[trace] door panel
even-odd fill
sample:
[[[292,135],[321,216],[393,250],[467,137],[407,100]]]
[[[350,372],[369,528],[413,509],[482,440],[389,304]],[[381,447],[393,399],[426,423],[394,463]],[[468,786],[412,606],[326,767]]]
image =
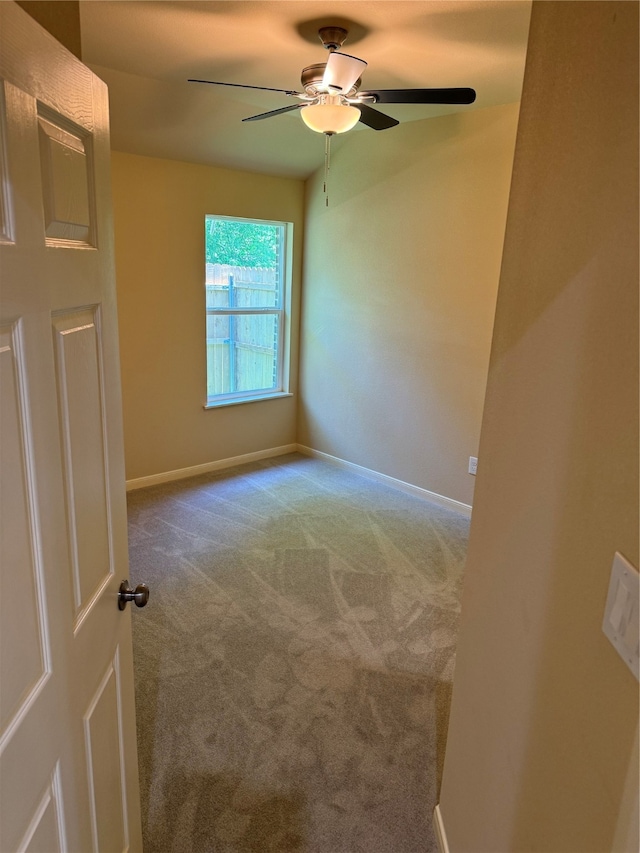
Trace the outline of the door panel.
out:
[[[38,125],[46,240],[48,245],[76,245],[95,246],[94,224],[91,149],[91,136],[56,113],[38,104]]]
[[[126,516],[110,194],[107,88],[11,1],[0,3],[0,314],[1,541],[0,556],[0,851],[133,851],[141,849],[132,669],[131,607],[122,612],[117,607],[118,586],[127,573]]]
[[[12,199],[11,186],[9,180],[6,161],[6,109],[4,81],[0,79],[0,243],[13,243],[12,210]]]
[[[118,662],[117,657],[110,665],[98,688],[84,717],[91,800],[92,829],[95,850],[122,850],[127,848],[126,829],[126,802],[110,797],[110,791],[121,789],[122,765],[124,757],[121,750],[121,721],[118,706]]]
[[[109,535],[110,522],[105,461],[107,459],[99,329],[96,308],[61,314],[53,318],[56,359],[56,378],[62,437],[67,514],[67,529],[70,546],[74,596],[76,628],[86,616],[92,603],[109,579],[112,571]]]
[[[17,849],[21,853],[62,853],[68,849],[65,842],[63,820],[60,798],[60,781],[57,767],[51,780],[38,806],[25,835],[19,844]]]
[[[24,365],[19,346],[20,323],[0,328],[0,387],[2,391],[2,405],[0,409],[0,468],[3,480],[0,501],[0,563],[4,566],[21,566],[19,594],[16,585],[17,578],[3,572],[0,582],[0,671],[3,678],[0,692],[0,745],[8,735],[8,730],[26,710],[45,680],[48,672],[48,639],[44,619],[43,605],[39,593],[43,584],[37,528],[29,451],[31,444],[24,403]],[[20,637],[20,655],[16,655],[11,643],[15,637]]]

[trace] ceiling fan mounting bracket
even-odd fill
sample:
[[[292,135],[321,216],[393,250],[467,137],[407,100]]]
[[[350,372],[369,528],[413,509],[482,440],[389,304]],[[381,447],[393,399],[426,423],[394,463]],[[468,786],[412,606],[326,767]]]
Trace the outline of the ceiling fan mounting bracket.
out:
[[[324,26],[317,31],[324,48],[332,52],[340,49],[340,48],[347,38],[348,32],[345,28],[337,26]]]

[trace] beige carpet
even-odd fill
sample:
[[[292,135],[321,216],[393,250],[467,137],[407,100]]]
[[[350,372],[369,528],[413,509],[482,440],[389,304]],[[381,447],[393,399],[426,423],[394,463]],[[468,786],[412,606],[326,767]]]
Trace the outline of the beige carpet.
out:
[[[219,853],[425,853],[436,849],[430,815],[437,800],[450,700],[461,579],[469,524],[466,517],[314,459],[293,455],[134,492],[129,495],[131,581],[149,583],[152,595],[147,608],[133,613],[138,727],[145,853],[203,851]]]

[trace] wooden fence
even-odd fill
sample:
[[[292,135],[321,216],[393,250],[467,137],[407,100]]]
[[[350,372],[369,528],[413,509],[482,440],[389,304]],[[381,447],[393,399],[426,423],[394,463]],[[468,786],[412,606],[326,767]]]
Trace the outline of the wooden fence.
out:
[[[275,287],[277,280],[277,268],[255,268],[208,263],[206,266],[206,275],[205,282],[207,286],[228,286],[229,276],[233,276],[234,280],[238,282],[260,284],[267,284]]]

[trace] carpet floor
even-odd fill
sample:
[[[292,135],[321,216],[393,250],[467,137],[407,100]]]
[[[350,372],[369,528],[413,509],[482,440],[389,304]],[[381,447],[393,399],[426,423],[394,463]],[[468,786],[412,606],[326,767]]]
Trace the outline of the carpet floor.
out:
[[[131,581],[148,583],[152,592],[147,608],[133,614],[137,718],[145,853],[428,853],[436,849],[431,818],[440,782],[450,702],[460,593],[469,522],[465,516],[318,460],[294,454],[128,493]]]

